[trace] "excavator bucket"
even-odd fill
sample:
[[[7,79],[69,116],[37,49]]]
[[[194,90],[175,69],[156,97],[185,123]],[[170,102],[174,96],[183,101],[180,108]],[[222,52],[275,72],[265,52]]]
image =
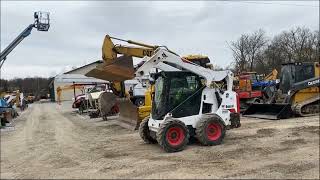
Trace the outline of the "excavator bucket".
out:
[[[278,103],[276,104],[267,104],[253,103],[244,111],[242,115],[245,117],[252,117],[264,119],[276,120],[281,119],[285,119],[291,117],[293,114],[293,112],[290,104],[283,103],[283,104]]]
[[[115,59],[111,61],[100,64],[95,68],[86,73],[85,76],[92,77],[109,81],[114,82],[119,82],[134,78],[134,73],[133,60],[131,56],[122,56],[120,57]]]
[[[119,107],[120,114],[119,115],[118,121],[118,125],[128,129],[137,130],[139,127],[140,121],[138,117],[138,107],[131,102],[132,101],[127,98],[117,98],[117,104]]]
[[[99,65],[87,73],[86,76],[93,77],[113,82],[119,82],[135,78],[134,77],[134,70],[132,57],[128,56],[122,56],[109,62],[105,62]],[[118,124],[124,128],[133,129],[137,129],[140,123],[138,119],[138,107],[133,104],[129,98],[116,97],[115,100],[119,108],[119,113]],[[105,95],[104,100],[104,105],[107,110],[109,106],[111,108],[114,103],[114,97],[110,95]]]
[[[99,99],[99,109],[102,117],[106,117],[106,116],[110,115],[112,107],[116,105],[117,101],[116,103],[117,96],[110,92],[104,92],[100,94]]]

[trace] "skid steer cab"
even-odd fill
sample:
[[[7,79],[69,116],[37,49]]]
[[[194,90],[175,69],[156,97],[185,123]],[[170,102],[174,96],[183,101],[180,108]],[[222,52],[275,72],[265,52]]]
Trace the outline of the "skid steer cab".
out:
[[[232,83],[232,81],[227,82],[227,77],[220,82],[216,82],[209,87],[205,84],[205,79],[198,75],[189,71],[163,71],[152,75],[153,82],[155,86],[155,91],[153,95],[152,108],[150,116],[143,120],[138,131],[142,139],[147,143],[158,143],[166,152],[175,152],[183,150],[188,143],[190,136],[196,137],[201,144],[208,146],[220,144],[223,140],[227,129],[236,128],[240,127],[240,112],[239,99],[236,92],[229,90],[228,83]]]

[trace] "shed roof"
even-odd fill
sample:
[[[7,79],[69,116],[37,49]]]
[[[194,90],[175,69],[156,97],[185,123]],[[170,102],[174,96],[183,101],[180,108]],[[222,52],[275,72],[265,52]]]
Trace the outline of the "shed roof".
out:
[[[98,60],[96,61],[95,61],[91,63],[85,65],[71,70],[64,73],[62,74],[68,74],[78,70],[84,68],[93,64],[100,64],[104,62],[102,60]]]
[[[57,76],[56,76],[54,81],[56,82],[67,83],[98,83],[108,83],[108,81],[103,80],[90,77],[84,76],[86,75],[78,74],[62,74]]]

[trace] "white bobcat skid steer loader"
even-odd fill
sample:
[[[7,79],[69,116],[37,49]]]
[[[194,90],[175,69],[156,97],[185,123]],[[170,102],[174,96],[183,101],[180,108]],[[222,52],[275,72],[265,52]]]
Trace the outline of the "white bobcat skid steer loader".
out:
[[[166,152],[175,152],[183,150],[187,144],[190,136],[195,136],[201,144],[209,146],[213,145],[217,145],[221,143],[227,129],[240,127],[240,112],[239,101],[236,92],[232,91],[233,75],[231,71],[214,71],[192,63],[164,49],[159,48],[154,55],[137,70],[135,75],[138,77],[148,74],[152,68],[157,68],[163,71],[152,75],[155,86],[155,92],[153,98],[151,116],[142,121],[139,128],[139,133],[142,139],[147,143],[158,143]],[[167,64],[180,70],[178,71],[167,71],[161,68],[158,64]]]

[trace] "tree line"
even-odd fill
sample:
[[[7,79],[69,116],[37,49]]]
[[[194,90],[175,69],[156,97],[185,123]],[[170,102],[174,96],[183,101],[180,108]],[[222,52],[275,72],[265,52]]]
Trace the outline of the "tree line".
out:
[[[18,90],[21,92],[25,93],[26,95],[31,94],[36,95],[34,96],[39,96],[43,94],[48,94],[49,92],[49,87],[48,89],[49,83],[54,79],[52,78],[33,77],[30,77],[26,78],[17,78],[10,80],[8,80],[0,79],[0,92],[10,92]]]
[[[262,29],[246,34],[242,34],[237,40],[230,42],[229,46],[233,53],[233,62],[232,66],[236,73],[255,71],[258,73],[266,74],[270,73],[273,69],[277,69],[280,73],[281,64],[295,62],[319,62],[319,49],[320,45],[319,36],[319,30],[313,31],[305,27],[298,27],[285,31],[283,31],[279,34],[271,38],[266,36],[266,32]]]

